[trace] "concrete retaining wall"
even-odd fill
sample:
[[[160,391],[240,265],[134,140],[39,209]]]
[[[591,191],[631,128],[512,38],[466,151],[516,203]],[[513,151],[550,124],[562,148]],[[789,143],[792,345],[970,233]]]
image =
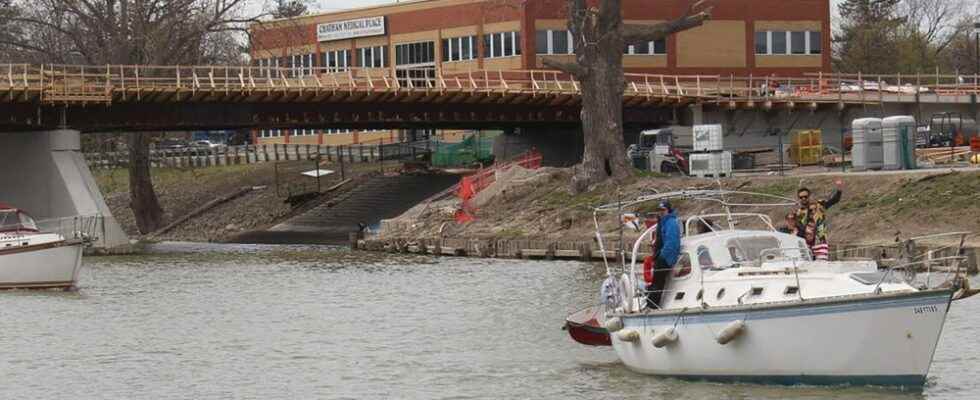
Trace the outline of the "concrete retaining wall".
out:
[[[128,238],[112,215],[80,151],[79,132],[71,130],[52,131],[0,134],[0,201],[25,210],[39,220],[70,217],[81,215],[102,215],[104,220],[97,247],[114,247],[128,244]]]

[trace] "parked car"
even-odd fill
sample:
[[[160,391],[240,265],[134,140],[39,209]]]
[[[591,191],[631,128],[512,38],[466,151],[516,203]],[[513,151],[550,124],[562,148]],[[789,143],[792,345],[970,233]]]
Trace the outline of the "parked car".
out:
[[[200,140],[192,142],[193,147],[203,149],[214,149],[216,150],[224,148],[226,146],[224,144],[211,142],[210,140]]]
[[[177,139],[165,139],[156,144],[156,149],[161,150],[182,150],[188,147],[185,141]]]

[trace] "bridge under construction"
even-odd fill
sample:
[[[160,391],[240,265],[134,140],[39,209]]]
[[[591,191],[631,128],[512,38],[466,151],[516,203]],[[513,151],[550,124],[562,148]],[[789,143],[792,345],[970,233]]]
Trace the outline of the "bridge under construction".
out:
[[[385,68],[353,68],[342,71],[324,69],[306,76],[295,76],[288,70],[238,66],[149,66],[133,65],[99,66],[0,64],[0,130],[15,131],[68,127],[82,131],[115,131],[268,128],[465,128],[549,126],[578,126],[581,99],[579,83],[567,75],[551,70],[505,71],[476,70],[463,73],[440,73],[428,78],[396,78]],[[726,112],[835,111],[929,104],[976,106],[980,78],[944,75],[887,76],[820,74],[799,77],[624,74],[624,124],[653,124],[676,118],[677,111],[695,107],[701,112]]]

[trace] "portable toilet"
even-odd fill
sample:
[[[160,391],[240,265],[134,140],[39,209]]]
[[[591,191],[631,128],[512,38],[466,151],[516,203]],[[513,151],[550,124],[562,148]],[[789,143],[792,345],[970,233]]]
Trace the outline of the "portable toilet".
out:
[[[881,123],[883,159],[882,169],[916,169],[914,152],[917,128],[915,118],[910,116],[892,116],[883,119]]]
[[[878,118],[862,118],[853,120],[852,125],[852,135],[853,139],[852,156],[852,165],[854,170],[859,171],[871,169],[878,169],[882,167],[883,158],[882,145],[882,120]]]

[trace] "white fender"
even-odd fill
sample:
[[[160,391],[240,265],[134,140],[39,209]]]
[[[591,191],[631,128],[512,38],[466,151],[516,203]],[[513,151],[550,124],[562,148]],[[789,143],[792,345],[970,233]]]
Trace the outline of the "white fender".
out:
[[[640,338],[640,334],[635,330],[629,329],[631,330],[622,330],[616,333],[617,337],[620,341],[629,342],[638,342]]]
[[[634,303],[635,289],[635,283],[625,272],[621,277],[620,281],[622,285],[623,300],[622,304],[623,310],[627,313],[635,311],[633,308]]]
[[[652,340],[652,344],[657,348],[661,348],[666,346],[677,341],[679,337],[676,331],[673,327],[668,327],[663,331],[655,335]]]
[[[618,317],[613,317],[605,320],[602,325],[605,329],[611,333],[613,333],[623,329],[624,325],[623,320]]]
[[[716,340],[719,344],[724,345],[730,342],[742,334],[745,330],[745,323],[741,320],[735,320],[730,323],[723,328],[718,334]]]

